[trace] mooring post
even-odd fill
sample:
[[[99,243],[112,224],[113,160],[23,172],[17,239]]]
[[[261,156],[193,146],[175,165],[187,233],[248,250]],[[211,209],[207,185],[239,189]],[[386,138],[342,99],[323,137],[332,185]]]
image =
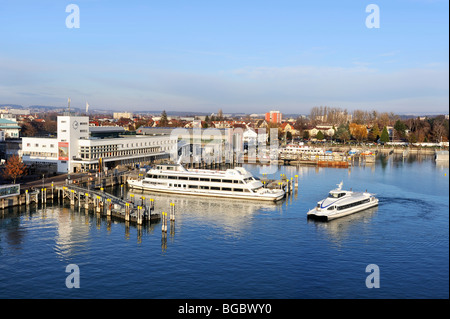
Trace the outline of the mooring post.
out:
[[[129,203],[126,203],[125,210],[125,221],[129,221],[130,219],[130,209],[129,205],[130,207]]]
[[[137,217],[137,224],[140,225],[142,224],[142,206],[138,206]]]
[[[170,221],[175,221],[175,205],[174,203],[170,203]]]
[[[70,195],[70,205],[73,206],[74,206],[75,202],[74,204],[74,190],[71,190]]]
[[[163,233],[167,233],[167,213],[163,212],[162,213],[162,231]]]
[[[111,209],[112,207],[111,200],[109,197],[107,200],[107,216],[111,216]]]
[[[85,193],[85,207],[84,205],[86,212],[89,208],[89,193]]]
[[[101,197],[99,196],[97,196],[97,213],[101,213],[101,206],[102,202],[101,201]]]
[[[298,181],[298,175],[295,175],[296,183],[295,181],[296,185],[295,183],[295,188],[298,188],[298,184],[299,186]]]

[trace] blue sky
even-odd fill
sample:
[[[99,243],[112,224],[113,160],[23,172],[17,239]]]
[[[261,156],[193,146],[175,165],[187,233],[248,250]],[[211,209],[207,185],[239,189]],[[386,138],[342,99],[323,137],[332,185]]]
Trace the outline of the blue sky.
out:
[[[197,1],[112,1],[102,0],[0,1],[0,104],[45,105],[65,106],[69,96],[74,106],[84,107],[86,101],[94,108],[135,111],[156,110],[215,112],[220,108],[225,112],[261,113],[273,109],[288,113],[308,113],[313,106],[321,106],[401,112],[448,112],[449,104],[449,4],[447,0],[414,0],[274,1],[233,0]],[[65,7],[72,3],[78,5],[80,12],[80,29],[67,29]],[[373,3],[380,7],[380,28],[366,28],[366,6]]]

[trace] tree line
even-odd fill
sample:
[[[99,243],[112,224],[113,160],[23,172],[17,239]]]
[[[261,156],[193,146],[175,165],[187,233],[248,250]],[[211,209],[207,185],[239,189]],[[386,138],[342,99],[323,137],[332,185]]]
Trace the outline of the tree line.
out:
[[[390,141],[389,133],[387,129],[390,125],[393,129],[393,140],[398,140],[412,143],[431,142],[446,142],[450,140],[449,129],[449,119],[442,115],[431,117],[417,117],[403,118],[393,112],[379,112],[375,110],[370,111],[362,110],[355,110],[351,112],[345,109],[323,106],[318,107],[313,107],[310,112],[309,118],[299,117],[294,126],[304,138],[309,138],[307,131],[311,128],[321,124],[325,124],[333,126],[335,132],[333,136],[325,136],[321,131],[316,138],[321,139],[327,138],[345,141],[351,140],[376,142],[377,141],[386,142]]]

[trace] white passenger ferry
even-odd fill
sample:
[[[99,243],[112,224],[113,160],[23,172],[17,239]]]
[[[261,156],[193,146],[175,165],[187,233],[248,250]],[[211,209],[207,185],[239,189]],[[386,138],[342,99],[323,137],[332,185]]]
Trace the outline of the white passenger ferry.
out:
[[[299,144],[288,144],[286,147],[279,150],[280,153],[296,155],[300,154],[313,155],[323,155],[325,151],[321,148],[315,147],[311,147]]]
[[[277,201],[281,199],[285,196],[285,191],[280,189],[270,189],[264,188],[262,182],[256,177],[242,167],[220,171],[200,169],[186,169],[182,164],[162,164],[156,166],[156,168],[148,170],[144,179],[140,180],[128,180],[128,185],[133,188],[158,192],[179,194],[242,199],[249,199],[263,201]]]
[[[331,190],[327,198],[318,202],[317,206],[309,211],[306,215],[309,217],[326,220],[330,220],[358,212],[378,205],[378,200],[373,194],[365,192],[357,192],[342,190],[343,182],[341,182],[335,190]]]

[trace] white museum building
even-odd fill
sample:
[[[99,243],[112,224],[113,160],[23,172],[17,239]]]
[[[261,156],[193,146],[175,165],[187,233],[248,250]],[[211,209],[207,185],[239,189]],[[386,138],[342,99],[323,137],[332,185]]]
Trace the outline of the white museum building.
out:
[[[177,139],[167,135],[138,136],[114,134],[108,137],[107,126],[99,136],[90,133],[89,116],[75,116],[65,111],[63,116],[57,116],[57,138],[22,137],[22,159],[24,163],[46,165],[58,173],[71,173],[106,167],[111,169],[119,165],[124,165],[150,162],[156,159],[168,157],[170,153],[177,145]]]

